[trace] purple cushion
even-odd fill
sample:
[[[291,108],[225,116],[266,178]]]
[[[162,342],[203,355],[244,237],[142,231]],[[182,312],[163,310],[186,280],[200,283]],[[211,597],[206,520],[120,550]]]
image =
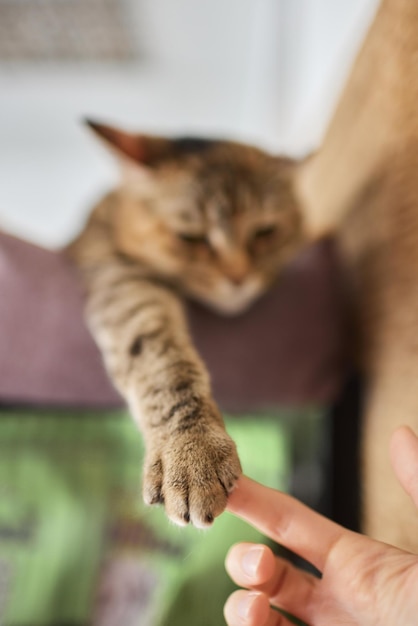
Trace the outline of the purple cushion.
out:
[[[192,334],[212,376],[215,397],[224,409],[231,411],[248,411],[281,406],[331,403],[337,395],[344,373],[344,327],[336,264],[331,244],[323,243],[308,250],[284,273],[276,287],[244,315],[234,318],[222,318],[192,303],[188,307]],[[69,261],[60,253],[45,250],[0,232],[0,403],[41,406],[110,408],[119,406],[123,403],[105,373],[99,353],[84,323],[82,293],[77,273]]]

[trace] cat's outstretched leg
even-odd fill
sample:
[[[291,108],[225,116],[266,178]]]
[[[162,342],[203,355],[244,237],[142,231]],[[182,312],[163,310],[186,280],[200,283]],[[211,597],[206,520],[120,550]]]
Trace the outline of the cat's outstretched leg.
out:
[[[134,417],[145,439],[146,453],[143,483],[144,499],[149,504],[164,503],[168,515],[173,522],[182,525],[190,522],[199,527],[206,527],[225,509],[228,495],[242,471],[235,445],[226,432],[221,415],[212,398],[208,375],[190,340],[180,299],[172,290],[146,277],[134,266],[121,260],[114,260],[89,273],[87,314],[90,328],[103,354],[106,366],[115,384],[127,401]]]

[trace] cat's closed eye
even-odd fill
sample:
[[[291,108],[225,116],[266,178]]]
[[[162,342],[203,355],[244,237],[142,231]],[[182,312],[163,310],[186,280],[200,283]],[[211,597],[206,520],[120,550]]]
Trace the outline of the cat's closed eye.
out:
[[[267,225],[257,229],[251,236],[248,245],[249,249],[252,253],[256,253],[263,250],[271,245],[276,241],[279,234],[279,228],[275,225]]]
[[[206,236],[202,235],[198,235],[187,233],[177,233],[178,238],[183,242],[192,245],[203,245],[208,246],[210,245],[209,241]]]
[[[253,234],[253,240],[264,240],[269,239],[275,235],[276,235],[278,231],[277,226],[273,225],[269,225],[269,226],[262,227],[257,230]]]

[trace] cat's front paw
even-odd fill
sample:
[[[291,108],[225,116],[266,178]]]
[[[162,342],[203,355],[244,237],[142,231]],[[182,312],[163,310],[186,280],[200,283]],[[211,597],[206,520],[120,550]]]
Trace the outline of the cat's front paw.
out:
[[[241,467],[234,442],[220,426],[207,432],[198,431],[179,434],[148,451],[145,464],[143,486],[144,499],[147,504],[164,503],[168,517],[178,525],[185,525],[190,522],[195,526],[201,528],[210,526],[216,517],[224,511],[229,494],[241,473]]]

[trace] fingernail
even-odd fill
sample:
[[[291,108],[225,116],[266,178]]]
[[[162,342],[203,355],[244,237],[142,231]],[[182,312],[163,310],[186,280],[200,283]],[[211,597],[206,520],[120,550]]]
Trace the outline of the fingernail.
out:
[[[256,575],[262,556],[263,552],[263,548],[259,547],[254,547],[247,551],[243,557],[241,563],[242,568],[244,572],[248,577],[252,578]]]
[[[242,620],[247,620],[249,617],[255,598],[260,594],[256,593],[248,593],[240,600],[237,607],[237,611],[238,615]]]

